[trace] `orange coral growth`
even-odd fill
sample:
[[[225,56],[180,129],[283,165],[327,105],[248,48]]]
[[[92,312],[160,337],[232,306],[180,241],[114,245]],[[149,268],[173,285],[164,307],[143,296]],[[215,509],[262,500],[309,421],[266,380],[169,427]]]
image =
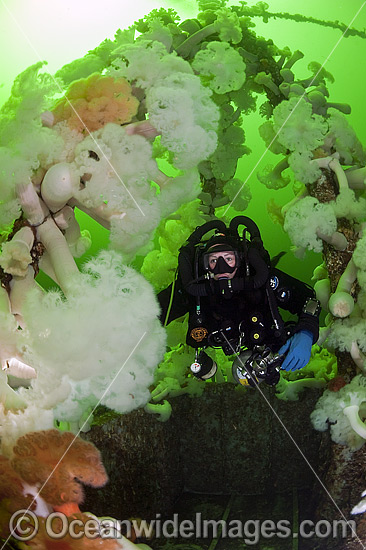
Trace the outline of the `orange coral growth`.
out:
[[[13,450],[14,456],[11,463],[15,471],[20,475],[23,480],[32,485],[38,484],[40,488],[40,496],[52,506],[59,506],[65,503],[73,502],[79,504],[83,499],[83,489],[79,482],[95,487],[101,487],[107,482],[108,478],[102,463],[99,452],[94,445],[79,438],[68,432],[61,432],[55,430],[42,431],[29,433],[19,438]]]
[[[55,512],[60,512],[67,516],[70,516],[77,513],[81,513],[79,508],[78,503],[72,502],[67,502],[58,506],[54,504],[53,508]]]
[[[0,503],[5,499],[12,499],[9,502],[9,510],[13,512],[19,509],[26,508],[32,503],[33,497],[23,496],[23,487],[22,480],[12,467],[9,459],[5,458],[4,456],[0,456]]]
[[[10,461],[6,458],[0,455],[0,536],[6,538],[9,534],[9,521],[12,514],[18,510],[27,509],[32,505],[33,497],[23,495],[23,487],[21,479],[11,466]]]
[[[102,127],[109,122],[121,124],[130,122],[137,112],[139,104],[137,98],[132,95],[132,89],[129,83],[123,78],[115,79],[111,77],[102,76],[95,72],[87,78],[78,80],[72,83],[68,89],[64,97],[58,101],[53,110],[55,118],[55,122],[66,120],[70,128],[85,133],[87,128],[90,132],[94,131]]]

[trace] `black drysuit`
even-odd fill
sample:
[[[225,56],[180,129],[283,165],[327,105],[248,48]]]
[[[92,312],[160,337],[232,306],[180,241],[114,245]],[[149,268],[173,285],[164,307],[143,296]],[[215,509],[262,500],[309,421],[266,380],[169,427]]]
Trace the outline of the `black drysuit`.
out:
[[[189,327],[187,335],[187,343],[194,348],[204,348],[208,346],[222,347],[228,355],[233,354],[241,336],[241,345],[250,349],[257,345],[267,345],[275,352],[283,345],[290,335],[302,330],[310,331],[313,336],[313,344],[317,341],[319,333],[319,323],[318,316],[304,312],[304,306],[309,298],[315,299],[314,290],[306,284],[276,268],[269,267],[264,279],[260,281],[259,288],[254,288],[249,279],[255,280],[256,272],[251,267],[251,276],[244,277],[239,270],[233,279],[218,281],[192,277],[192,270],[185,265],[184,251],[192,255],[193,250],[187,247],[180,256],[179,274],[176,281],[166,289],[159,293],[158,298],[162,310],[161,320],[164,325],[189,312]],[[285,324],[279,312],[279,307],[297,316],[297,321]]]

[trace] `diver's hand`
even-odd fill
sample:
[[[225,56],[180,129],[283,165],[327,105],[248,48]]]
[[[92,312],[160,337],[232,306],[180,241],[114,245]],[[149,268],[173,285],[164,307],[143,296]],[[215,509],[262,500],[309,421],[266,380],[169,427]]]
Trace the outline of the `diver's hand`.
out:
[[[295,371],[304,367],[310,360],[313,337],[312,332],[304,330],[296,333],[291,337],[287,341],[279,350],[277,354],[284,354],[287,352],[285,359],[281,366],[281,370],[291,371]]]

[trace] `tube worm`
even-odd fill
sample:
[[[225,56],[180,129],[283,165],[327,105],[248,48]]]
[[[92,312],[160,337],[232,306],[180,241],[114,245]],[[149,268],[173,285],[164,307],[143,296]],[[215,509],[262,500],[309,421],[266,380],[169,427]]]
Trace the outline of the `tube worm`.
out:
[[[163,187],[172,181],[173,181],[174,178],[172,178],[166,175],[166,174],[159,170],[157,176],[154,177],[154,182],[158,184],[160,186],[158,187]]]
[[[6,372],[7,375],[9,375],[27,380],[33,379],[37,377],[37,374],[34,368],[14,357],[6,361],[6,366],[1,369]]]
[[[308,93],[306,97],[310,102],[312,106],[313,110],[313,112],[318,113],[323,112],[326,105],[326,99],[323,93],[322,93],[318,90],[313,90]]]
[[[41,241],[48,253],[56,276],[60,286],[65,295],[71,290],[70,283],[70,276],[80,272],[70,251],[68,245],[64,236],[52,218],[47,218],[41,225],[37,227],[37,239]]]
[[[36,226],[43,222],[45,218],[49,213],[49,211],[45,204],[40,199],[36,192],[34,187],[31,182],[27,184],[18,184],[16,187],[16,192],[23,211],[25,217],[32,226]]]
[[[198,31],[192,34],[182,43],[176,48],[176,52],[180,57],[187,58],[191,52],[192,48],[198,44],[206,38],[212,34],[216,33],[217,31],[216,25],[213,23],[199,29]]]
[[[318,281],[319,280],[324,279],[328,277],[328,272],[325,265],[325,262],[321,262],[323,263],[321,264],[314,269],[313,273],[312,280]]]
[[[330,160],[329,164],[329,168],[335,173],[339,186],[340,193],[343,189],[348,189],[348,181],[345,173],[338,159],[334,157]]]
[[[290,49],[286,46],[281,51],[281,56],[277,62],[276,63],[279,68],[282,68],[284,65],[285,61],[291,57],[292,53]]]
[[[69,227],[71,222],[73,218],[75,218],[74,210],[69,206],[65,206],[54,215],[53,218],[60,230],[65,230]]]
[[[51,279],[58,285],[60,286],[53,268],[52,266],[51,259],[47,251],[45,251],[41,257],[39,261],[39,268]]]
[[[97,213],[96,212],[97,209],[93,209],[93,210],[85,206],[77,200],[73,198],[69,200],[68,205],[72,207],[72,208],[76,207],[83,212],[89,216],[106,229],[109,230],[111,229],[109,218],[105,218],[101,216]]]
[[[334,321],[333,317],[330,313],[326,315],[325,322],[325,326],[320,328],[319,333],[319,337],[317,341],[317,345],[322,346],[325,341],[328,337],[331,331]]]
[[[21,361],[19,353],[16,346],[16,338],[17,326],[13,319],[11,312],[12,303],[6,290],[0,286],[0,317],[7,316],[10,321],[9,333],[3,329],[0,333],[2,340],[0,343],[0,364],[2,372],[0,378],[0,399],[6,407],[11,408],[21,406],[24,404],[22,400],[17,398],[17,394],[14,394],[10,387],[9,391],[6,376],[10,375],[25,379],[36,378],[35,370]]]
[[[366,439],[366,425],[361,419],[359,415],[359,405],[349,405],[343,409],[343,412],[348,419],[350,424],[352,428],[361,438]]]
[[[54,114],[50,111],[46,111],[42,113],[40,118],[41,118],[42,125],[45,127],[51,128],[54,124],[55,122],[55,118]]]
[[[326,104],[327,110],[328,108],[332,108],[336,109],[345,114],[350,114],[351,112],[351,107],[349,104],[333,102],[327,102],[327,106]]]
[[[334,247],[335,249],[339,251],[343,251],[347,248],[348,244],[348,242],[345,236],[341,233],[337,231],[336,231],[331,235],[327,235],[322,232],[318,229],[317,228],[316,233],[318,237]]]
[[[295,96],[304,96],[306,100],[304,87],[299,83],[291,81],[290,76],[291,71],[289,71],[284,73],[285,77],[283,82],[279,86],[279,91],[287,98]],[[282,70],[281,73],[282,74],[284,70]]]
[[[34,171],[31,177],[31,181],[37,193],[40,191],[40,187],[47,170],[41,166],[39,168]]]
[[[334,108],[346,114],[350,114],[351,110],[350,105],[341,103],[327,102],[325,95],[318,89],[310,91],[307,95],[307,98],[310,102],[312,104],[313,112],[317,113],[321,115],[326,115],[329,108]]]
[[[283,81],[279,86],[279,90],[284,97],[287,98],[288,98],[290,91],[290,83],[286,81]]]
[[[329,326],[324,326],[326,327],[321,327],[319,330],[319,337],[316,343],[317,345],[322,346],[325,341],[328,337],[331,331],[331,327]]]
[[[9,296],[6,290],[0,285],[0,312],[3,313],[10,313],[11,309],[10,301]]]
[[[284,218],[286,215],[289,209],[302,199],[308,196],[308,192],[306,188],[302,191],[302,192],[298,194],[289,202],[283,206],[281,210],[281,214]]]
[[[364,190],[366,186],[366,167],[361,167],[363,168],[350,169],[346,170],[345,173],[348,183],[349,187],[353,189],[362,189]]]
[[[350,354],[357,367],[365,374],[366,374],[366,357],[361,351],[356,341],[353,341],[351,345]]]
[[[321,306],[324,310],[328,310],[328,304],[331,292],[331,289],[330,282],[329,278],[325,278],[317,281],[314,286],[314,291],[315,289],[317,299],[321,302]]]
[[[25,401],[20,398],[17,392],[16,392],[8,385],[7,374],[2,368],[0,371],[0,402],[6,410],[17,410],[26,407]]]
[[[111,219],[118,218],[122,219],[126,216],[126,212],[117,212],[109,210],[107,206],[103,204],[98,207],[91,209],[85,206],[74,198],[72,198],[68,203],[69,206],[78,208],[92,218],[101,225],[108,230],[112,229],[110,223]]]
[[[79,183],[79,179],[75,171],[69,163],[59,163],[52,166],[45,175],[41,187],[41,195],[51,212],[56,212],[66,205],[69,200],[73,197],[75,191],[78,187]]]
[[[283,79],[283,81],[287,83],[291,83],[294,82],[295,75],[294,74],[289,68],[284,68],[280,70],[280,74]]]
[[[304,55],[300,50],[295,50],[297,51],[293,52],[289,59],[286,62],[283,67],[285,69],[291,69],[294,64],[305,56]]]
[[[255,53],[250,52],[241,46],[241,47],[240,51],[242,56],[244,57],[246,61],[248,61],[253,64],[258,64],[259,60],[258,55],[254,54]],[[284,57],[283,61],[285,59]]]
[[[157,131],[155,127],[151,125],[151,124],[148,120],[138,122],[129,124],[124,127],[127,135],[140,135],[148,139],[153,139],[157,136],[161,134],[161,132]]]
[[[276,166],[271,169],[270,165],[266,167],[265,171],[257,176],[260,181],[269,188],[278,189],[282,188],[288,185],[290,181],[289,177],[282,176],[282,172],[284,172],[289,166],[288,160],[285,156],[285,158],[278,162]]]
[[[274,93],[276,95],[280,95],[280,91],[278,87],[274,82],[272,79],[271,75],[264,72],[259,72],[254,79],[256,83],[264,86]]]
[[[279,91],[287,98],[290,92],[290,87],[294,82],[295,75],[294,74],[291,70],[287,68],[284,68],[280,70],[280,74],[283,79],[283,81],[279,86]]]
[[[12,275],[23,276],[27,273],[28,265],[33,262],[30,252],[32,248],[34,240],[34,235],[32,229],[29,227],[22,227],[13,237],[10,241],[3,243],[2,248],[2,253],[0,257],[0,264],[4,271]]]
[[[337,157],[338,153],[334,154],[336,155],[313,159],[313,162],[316,162],[319,166],[321,168],[325,169],[329,169],[333,171],[337,179],[340,193],[344,190],[350,188],[346,173],[340,163]]]
[[[330,297],[328,305],[330,311],[334,316],[343,318],[349,316],[353,310],[354,306],[354,301],[350,293],[352,286],[356,279],[357,275],[357,269],[352,258],[351,258],[344,272],[340,278],[335,293]]]
[[[54,216],[54,220],[59,228],[64,231],[64,235],[73,257],[80,257],[90,248],[91,244],[90,232],[86,231],[81,232],[80,227],[75,216],[74,209],[69,206],[66,206]]]
[[[41,296],[41,287],[35,282],[34,277],[34,271],[32,266],[28,266],[28,268],[25,276],[21,277],[14,276],[10,282],[10,296],[11,312],[15,317],[18,323],[22,328],[24,327],[23,316],[22,312],[27,293],[33,288],[38,290]]]
[[[305,88],[299,83],[294,83],[290,85],[288,97],[290,98],[294,96],[304,96],[305,92]]]

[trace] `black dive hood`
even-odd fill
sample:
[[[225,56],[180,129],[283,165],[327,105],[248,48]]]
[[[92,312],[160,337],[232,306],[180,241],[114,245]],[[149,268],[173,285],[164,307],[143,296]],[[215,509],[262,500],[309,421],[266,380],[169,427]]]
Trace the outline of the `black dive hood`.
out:
[[[203,254],[203,265],[206,272],[210,272],[216,275],[223,273],[232,273],[240,266],[240,256],[239,252],[240,248],[240,242],[229,236],[218,232],[210,239],[205,246]],[[210,259],[211,255],[220,252],[227,252],[232,254],[235,258],[235,262],[234,266],[230,266],[226,261],[224,257],[220,256],[217,257],[215,268],[210,268]]]
[[[205,296],[209,294],[206,267],[206,276],[199,276],[199,267],[202,263],[203,256],[214,251],[214,245],[220,245],[221,250],[233,250],[237,255],[237,265],[243,266],[239,277],[237,273],[232,280],[233,290],[255,290],[265,285],[269,275],[270,258],[263,245],[259,229],[253,220],[245,216],[237,216],[231,220],[228,228],[222,220],[212,220],[196,228],[188,240],[188,246],[194,244],[196,251],[193,265],[191,256],[184,251],[186,247],[182,247],[179,257],[179,266],[183,283],[186,291],[190,294],[196,296]],[[204,235],[215,229],[216,233],[206,242],[201,242]],[[242,224],[244,228],[240,236],[238,229]],[[231,273],[231,271],[219,271]],[[246,237],[249,232],[249,239]]]

